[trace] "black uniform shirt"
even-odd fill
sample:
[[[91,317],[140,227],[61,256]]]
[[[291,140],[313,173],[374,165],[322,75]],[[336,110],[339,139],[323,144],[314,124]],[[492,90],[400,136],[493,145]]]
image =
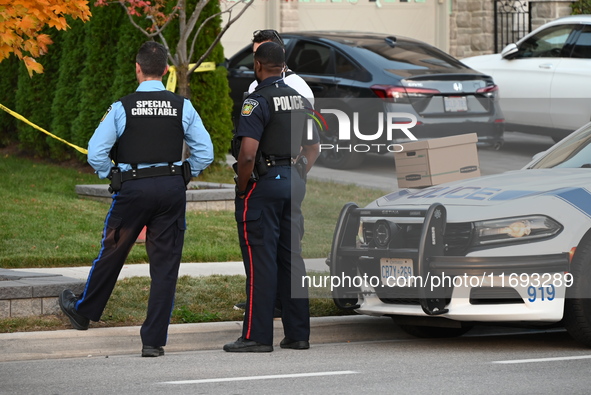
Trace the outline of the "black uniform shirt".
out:
[[[271,112],[268,101],[256,92],[272,84],[278,84],[279,87],[288,87],[280,77],[269,77],[261,82],[257,87],[253,93],[246,98],[243,104],[236,134],[239,137],[250,137],[260,142],[266,125],[270,122],[271,116]],[[302,145],[312,145],[318,143],[319,139],[316,126],[312,121],[313,133],[310,139],[306,132],[302,137]],[[306,108],[311,112],[311,106],[308,100],[302,97]]]

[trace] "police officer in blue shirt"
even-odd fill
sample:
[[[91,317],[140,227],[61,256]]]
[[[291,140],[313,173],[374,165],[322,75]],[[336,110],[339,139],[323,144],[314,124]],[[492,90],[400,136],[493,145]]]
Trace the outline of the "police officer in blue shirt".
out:
[[[112,204],[106,217],[100,252],[94,261],[82,295],[78,297],[70,290],[64,290],[58,300],[62,311],[68,316],[73,327],[85,331],[89,326],[89,320],[99,321],[129,252],[142,229],[147,226],[146,247],[150,264],[151,285],[146,318],[141,328],[142,357],[155,357],[163,355],[173,304],[184,239],[186,200],[186,183],[205,169],[213,160],[213,148],[211,139],[200,118],[190,101],[165,89],[161,79],[168,71],[167,61],[168,51],[163,45],[150,40],[142,45],[136,56],[136,74],[139,84],[136,91],[111,105],[88,143],[88,161],[100,178],[111,178]],[[183,141],[188,145],[191,154],[186,161],[182,161]]]
[[[303,222],[301,206],[305,193],[305,176],[319,155],[319,141],[316,129],[307,130],[307,118],[306,109],[311,105],[299,93],[285,84],[281,76],[285,61],[284,49],[274,42],[260,44],[254,56],[254,71],[259,84],[253,93],[244,100],[236,133],[241,142],[237,153],[236,197],[235,202],[237,226],[247,278],[246,283],[247,296],[242,335],[237,341],[227,344],[222,348],[228,352],[273,352],[273,315],[277,291],[282,305],[282,319],[285,337],[280,344],[281,348],[308,349],[310,331],[308,294],[301,278],[306,275],[304,262],[301,256],[301,237],[303,233]]]

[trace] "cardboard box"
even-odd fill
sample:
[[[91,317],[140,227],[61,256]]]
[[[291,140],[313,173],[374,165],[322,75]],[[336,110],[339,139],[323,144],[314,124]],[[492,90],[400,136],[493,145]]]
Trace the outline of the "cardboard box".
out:
[[[466,134],[406,143],[402,144],[404,150],[394,153],[395,159],[398,186],[402,188],[410,188],[430,186],[452,181],[480,176],[480,168],[476,145],[478,139],[476,133]]]

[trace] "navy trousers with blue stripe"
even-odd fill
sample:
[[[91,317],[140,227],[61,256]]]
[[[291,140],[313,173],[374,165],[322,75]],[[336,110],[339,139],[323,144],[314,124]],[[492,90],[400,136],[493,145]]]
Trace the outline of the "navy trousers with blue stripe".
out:
[[[268,345],[273,344],[273,316],[277,293],[281,302],[282,312],[282,320],[285,336],[296,341],[309,340],[310,328],[308,290],[302,283],[302,278],[306,275],[304,262],[301,256],[301,238],[303,234],[303,221],[301,206],[305,193],[305,183],[294,168],[290,166],[278,166],[270,168],[268,173],[255,183],[249,185],[246,197],[235,201],[237,226],[247,278],[246,285],[246,305],[242,337]]]
[[[114,195],[111,207],[106,217],[101,248],[98,256],[93,263],[85,288],[76,306],[78,313],[94,321],[99,320],[115,286],[119,274],[129,253],[142,229],[146,225],[146,250],[149,258],[151,283],[146,319],[141,328],[142,344],[157,347],[166,345],[168,327],[172,310],[184,240],[186,200],[186,189],[182,176],[161,176],[128,181],[123,184],[121,190]]]

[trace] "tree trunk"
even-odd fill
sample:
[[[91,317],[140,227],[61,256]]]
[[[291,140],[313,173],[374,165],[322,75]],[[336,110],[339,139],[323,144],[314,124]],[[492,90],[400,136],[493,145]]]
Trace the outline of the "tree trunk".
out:
[[[191,99],[191,92],[189,82],[189,77],[187,73],[188,69],[188,64],[180,64],[177,69],[177,93],[182,96],[188,99]]]
[[[186,64],[181,64],[177,69],[177,93],[182,96],[190,100],[191,94],[188,73],[187,75],[188,65]],[[186,142],[183,145],[183,153],[182,158],[183,160],[187,159],[190,155],[190,151]]]

